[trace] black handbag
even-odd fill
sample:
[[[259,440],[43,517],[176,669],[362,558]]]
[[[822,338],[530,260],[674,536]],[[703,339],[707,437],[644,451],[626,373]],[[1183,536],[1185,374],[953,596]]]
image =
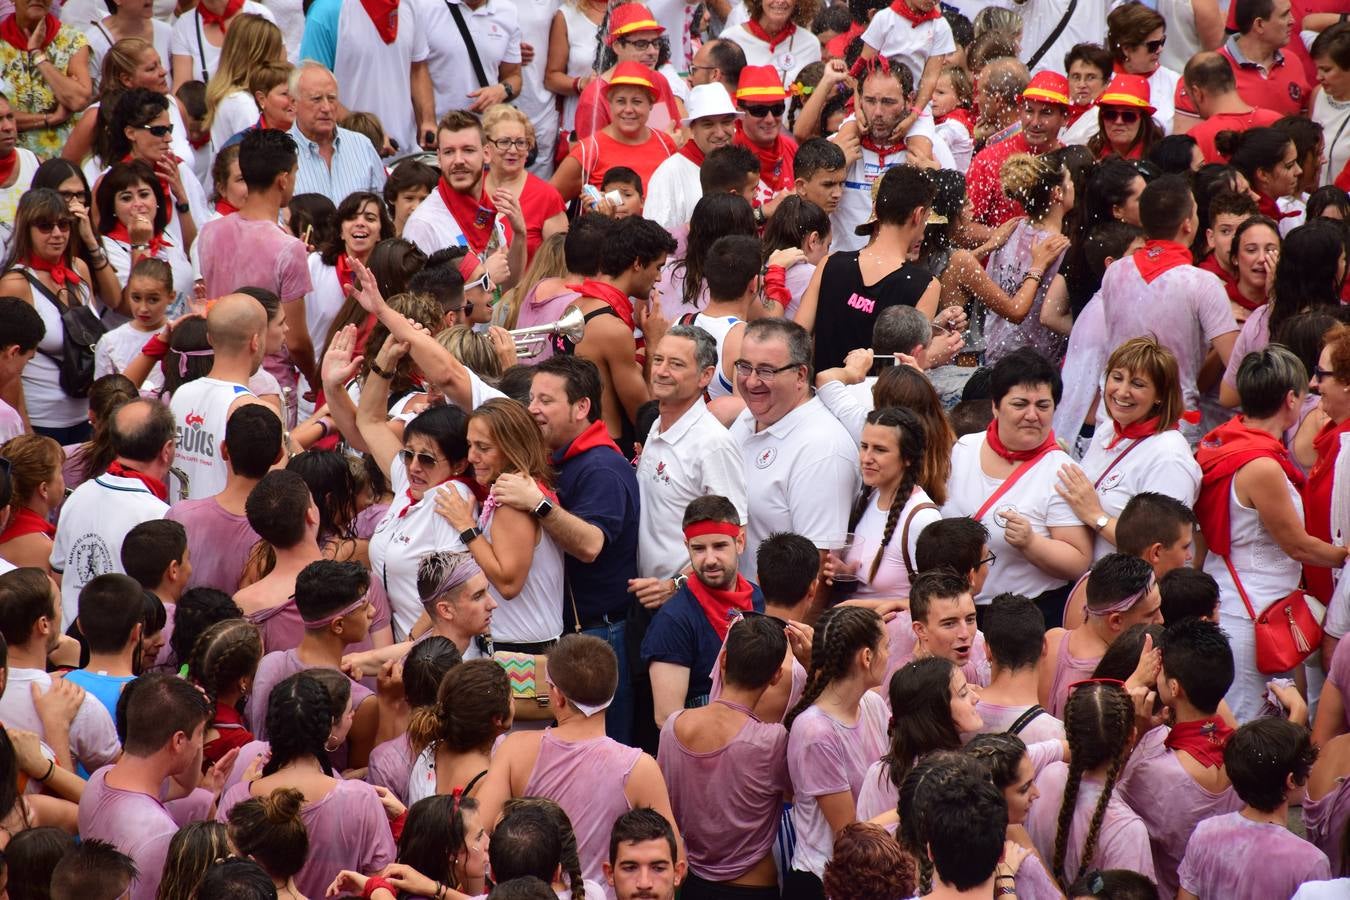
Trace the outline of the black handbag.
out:
[[[107,332],[107,328],[89,304],[68,305],[49,289],[28,270],[20,268],[32,287],[57,306],[63,329],[62,351],[59,355],[39,351],[57,364],[59,371],[59,384],[63,392],[73,398],[86,398],[94,380],[95,348],[100,338]]]

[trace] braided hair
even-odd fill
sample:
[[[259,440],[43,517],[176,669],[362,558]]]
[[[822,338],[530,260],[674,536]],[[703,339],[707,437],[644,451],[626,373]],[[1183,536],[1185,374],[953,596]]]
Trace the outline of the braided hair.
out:
[[[799,701],[787,714],[783,724],[790,730],[795,719],[818,700],[823,691],[832,681],[845,677],[858,651],[865,649],[877,649],[886,638],[880,617],[871,609],[854,606],[837,606],[823,613],[816,625],[812,645],[811,666],[803,693]]]
[[[1066,877],[1065,864],[1069,834],[1076,808],[1083,774],[1108,764],[1105,782],[1093,813],[1079,860],[1079,873],[1091,867],[1104,815],[1129,749],[1134,728],[1134,709],[1130,697],[1120,685],[1110,682],[1089,682],[1071,692],[1065,708],[1064,723],[1071,754],[1071,760],[1058,820],[1052,867],[1052,873],[1063,890],[1073,879]]]
[[[333,775],[326,745],[334,724],[332,700],[328,691],[319,680],[305,671],[286,678],[274,686],[268,700],[266,723],[272,755],[262,771],[264,776],[272,775],[291,762],[308,756],[317,759],[325,775]]]
[[[873,410],[866,416],[866,425],[891,428],[897,440],[897,449],[904,465],[900,481],[893,495],[880,543],[870,565],[868,579],[874,579],[886,549],[892,538],[900,516],[917,484],[922,470],[926,446],[926,434],[922,424],[914,413],[905,408],[891,407]],[[863,484],[850,513],[848,530],[852,533],[865,514],[877,489]],[[907,554],[909,548],[902,548],[902,554]]]
[[[584,875],[579,858],[579,853],[575,831],[569,816],[557,802],[547,798],[537,797],[512,798],[503,805],[503,816],[518,808],[533,808],[539,810],[551,818],[561,840],[562,850],[560,864],[574,900],[585,900]]]
[[[194,644],[188,663],[188,675],[191,680],[205,690],[213,702],[231,684],[254,676],[263,653],[263,645],[257,626],[244,619],[228,619],[216,623],[203,632]]]

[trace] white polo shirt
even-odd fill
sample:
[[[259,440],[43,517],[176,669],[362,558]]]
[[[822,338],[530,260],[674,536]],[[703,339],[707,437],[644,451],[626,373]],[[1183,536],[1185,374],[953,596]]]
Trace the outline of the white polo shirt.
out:
[[[646,186],[643,215],[656,222],[669,231],[677,226],[688,224],[695,206],[703,194],[699,178],[700,166],[681,153],[676,153],[662,162],[651,175]]]
[[[862,36],[863,42],[877,51],[881,57],[902,59],[911,70],[917,91],[927,60],[932,57],[943,56],[955,52],[956,47],[950,26],[942,16],[914,25],[906,20],[888,6],[877,12]]]
[[[521,35],[516,5],[508,0],[488,0],[475,10],[461,0],[412,0],[418,8],[419,23],[425,30],[429,53],[428,64],[435,92],[435,108],[437,118],[452,110],[469,108],[474,101],[467,94],[480,88],[466,47],[448,5],[453,2],[463,16],[489,85],[498,84],[500,63],[521,63]]]
[[[803,535],[823,550],[847,534],[849,511],[861,483],[857,449],[847,432],[819,400],[813,398],[792,410],[771,426],[756,431],[755,419],[747,408],[729,429],[740,448],[746,481],[748,514],[747,545],[738,569],[749,580],[758,582],[756,556],[759,544],[771,534],[784,531]]]
[[[792,35],[771,49],[767,42],[752,34],[744,24],[725,28],[719,38],[733,41],[742,48],[748,65],[755,66],[771,65],[782,74],[785,88],[791,85],[802,68],[821,59],[821,49],[819,39],[807,28],[796,26]]]
[[[742,522],[746,521],[746,478],[739,446],[728,430],[709,412],[705,403],[700,399],[663,433],[659,417],[653,424],[643,446],[643,451],[636,471],[641,503],[638,550],[638,572],[640,577],[667,577],[679,571],[690,562],[683,535],[682,521],[687,505],[700,496],[717,495],[726,497],[736,507]]]
[[[128,532],[138,524],[164,517],[170,507],[158,498],[139,479],[115,476],[106,473],[80,485],[63,503],[50,559],[51,568],[62,575],[61,591],[63,621],[68,624],[78,616],[78,599],[81,589],[96,576],[111,573],[125,573],[121,560],[121,546]]]

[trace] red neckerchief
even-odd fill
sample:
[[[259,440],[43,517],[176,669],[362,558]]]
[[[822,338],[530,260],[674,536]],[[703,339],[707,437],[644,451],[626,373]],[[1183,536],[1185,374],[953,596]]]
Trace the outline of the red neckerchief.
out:
[[[166,203],[168,216],[166,223],[172,220],[175,210],[172,192],[167,178],[161,177],[158,178]],[[182,162],[175,154],[171,153],[169,155],[175,166]],[[133,157],[129,152],[121,161],[125,163],[133,161]],[[146,163],[153,169],[155,168],[152,164]]]
[[[1082,115],[1095,107],[1095,103],[1088,103],[1086,104],[1071,104],[1069,108],[1069,114],[1068,125],[1075,123]]]
[[[1204,259],[1197,263],[1197,267],[1216,275],[1227,285],[1236,281],[1236,276],[1223,269],[1219,262],[1215,253],[1211,252]]]
[[[461,229],[471,250],[480,257],[484,254],[493,230],[497,209],[486,193],[485,186],[481,180],[478,199],[452,189],[443,177],[437,184],[437,190],[443,202]]]
[[[1278,222],[1283,219],[1298,215],[1298,211],[1292,211],[1284,212],[1280,210],[1275,200],[1262,193],[1258,193],[1258,210],[1259,214],[1264,215]]]
[[[797,30],[797,26],[790,22],[775,36],[770,36],[756,20],[750,20],[744,23],[744,27],[754,36],[768,44],[770,53],[774,52],[779,45],[790,39]]]
[[[1149,240],[1141,250],[1136,250],[1132,256],[1140,273],[1147,285],[1169,270],[1180,266],[1192,264],[1193,258],[1190,249],[1174,241],[1162,240]]]
[[[624,293],[610,284],[592,279],[587,279],[580,285],[580,292],[583,296],[601,300],[608,305],[623,322],[628,329],[632,330],[635,326],[632,300]]]
[[[16,147],[8,156],[0,159],[0,185],[7,183],[17,167],[19,159],[19,154]]]
[[[732,612],[746,612],[753,608],[753,586],[742,576],[737,573],[735,585],[732,589],[716,589],[705,584],[695,575],[686,581],[687,586],[701,608],[720,641],[725,641],[730,627]]]
[[[22,31],[17,22],[17,14],[11,14],[0,22],[0,38],[20,51],[25,53],[29,51],[29,36]],[[61,27],[61,21],[57,16],[49,13],[45,18],[44,36],[42,44],[36,49],[45,50],[56,37]]]
[[[696,165],[701,166],[705,159],[705,153],[699,148],[694,140],[691,139],[686,141],[679,150],[678,153],[688,159]]]
[[[197,8],[203,25],[218,25],[223,32],[227,31],[227,22],[239,13],[244,5],[244,0],[227,0],[224,10],[219,14],[213,12],[200,3]]]
[[[890,7],[893,12],[916,27],[924,22],[940,18],[941,14],[936,4],[925,13],[921,13],[915,10],[904,0],[894,0]]]
[[[128,245],[132,243],[127,227],[119,221],[107,232],[107,236]],[[172,245],[162,234],[157,236],[152,236],[149,242],[149,254],[153,257],[158,257],[161,250]]]
[[[1287,448],[1275,436],[1246,426],[1242,416],[1238,415],[1203,437],[1194,456],[1202,471],[1201,489],[1194,510],[1209,549],[1221,556],[1227,556],[1231,545],[1230,522],[1230,485],[1237,472],[1248,463],[1260,458],[1269,457],[1279,463],[1294,486],[1301,489],[1305,481],[1303,474],[1294,464]]]
[[[210,135],[208,131],[195,139],[189,135],[188,142],[191,148],[195,150],[199,150],[206,146],[210,143]]]
[[[386,45],[392,44],[396,40],[398,29],[398,0],[361,0],[361,4],[370,18],[381,38]]]
[[[1123,439],[1141,440],[1150,437],[1159,432],[1160,415],[1138,421],[1123,427],[1113,419],[1112,422],[1115,435],[1111,441],[1106,445],[1106,449],[1112,449]],[[1177,426],[1173,424],[1168,430]]]
[[[1152,71],[1145,73],[1130,72],[1124,68],[1122,64],[1118,60],[1114,63],[1113,70],[1113,74],[1133,74],[1148,79],[1156,72],[1161,63]]]
[[[238,208],[223,198],[216,200],[215,209],[221,216],[226,216],[238,212]]]
[[[1206,719],[1174,724],[1163,742],[1166,747],[1175,752],[1185,752],[1206,768],[1222,768],[1224,761],[1224,746],[1234,730],[1220,717],[1216,715]]]
[[[898,144],[883,147],[879,145],[869,136],[863,136],[860,142],[862,148],[874,152],[878,157],[878,164],[884,168],[887,156],[895,153],[906,152],[906,147],[903,140]]]
[[[40,533],[50,538],[54,537],[56,530],[55,526],[39,515],[26,507],[20,507],[11,518],[9,523],[0,535],[0,544],[23,536]]]
[[[1241,293],[1238,281],[1236,279],[1225,283],[1228,298],[1250,312],[1258,309],[1265,304],[1265,301],[1253,301]]]
[[[971,115],[971,111],[962,107],[956,107],[946,114],[935,118],[936,124],[941,124],[947,121],[953,121],[958,122],[964,126],[969,133],[973,135],[974,131],[974,121]]]
[[[422,498],[414,498],[411,488],[406,489],[405,495],[409,502],[407,506],[399,512],[396,518],[402,519],[413,509],[419,505],[422,499],[441,485],[453,480],[455,478],[447,478],[446,480],[438,483],[425,489]]]
[[[346,295],[345,288],[349,285],[355,285],[355,273],[351,266],[345,253],[340,253],[337,258],[335,266],[337,276],[344,295]]]
[[[792,149],[781,132],[771,146],[767,148],[762,147],[750,140],[738,121],[734,142],[751,150],[757,157],[761,167],[760,180],[775,193],[785,189],[793,184]]]
[[[65,289],[68,284],[73,286],[81,284],[81,279],[74,269],[67,266],[63,260],[54,263],[50,263],[38,257],[29,257],[24,263],[27,267],[40,272],[48,273],[59,289]]]
[[[601,447],[607,447],[622,455],[618,445],[614,443],[608,432],[603,420],[597,420],[590,425],[562,451],[560,455],[555,456],[555,463],[565,462],[589,450]]]
[[[997,420],[990,423],[986,431],[986,439],[990,449],[1002,458],[1010,462],[1021,462],[1032,459],[1049,449],[1054,449],[1057,445],[1053,430],[1049,432],[1042,444],[1032,449],[1017,451],[1009,450],[1003,443],[998,435]]]
[[[140,472],[129,468],[114,459],[107,469],[109,475],[137,480],[144,484],[157,498],[164,502],[168,502],[168,493],[166,483]]]

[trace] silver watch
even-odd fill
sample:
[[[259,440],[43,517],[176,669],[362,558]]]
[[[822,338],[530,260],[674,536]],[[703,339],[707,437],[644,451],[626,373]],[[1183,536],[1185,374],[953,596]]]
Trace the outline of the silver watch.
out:
[[[1110,518],[1107,514],[1102,514],[1094,520],[1092,524],[1094,529],[1099,532],[1105,528],[1110,523]]]

